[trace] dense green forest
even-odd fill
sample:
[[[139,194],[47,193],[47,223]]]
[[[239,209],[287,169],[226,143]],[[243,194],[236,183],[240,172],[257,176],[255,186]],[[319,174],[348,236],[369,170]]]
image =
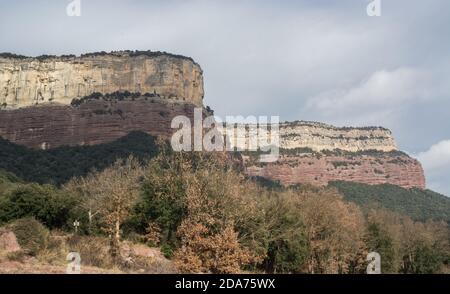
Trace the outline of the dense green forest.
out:
[[[337,188],[340,193],[344,195],[344,199],[353,202],[366,209],[371,207],[378,206],[403,214],[406,214],[414,220],[423,221],[430,219],[439,220],[443,220],[450,223],[450,198],[429,190],[413,189],[405,189],[398,186],[386,184],[380,185],[371,185],[349,182],[332,182],[329,186]]]
[[[141,132],[133,132],[128,135],[115,141],[110,143],[91,146],[62,147],[45,151],[41,150],[33,150],[10,142],[0,138],[0,169],[10,172],[22,179],[29,182],[36,182],[42,184],[47,183],[57,185],[64,183],[74,177],[87,175],[92,169],[102,170],[107,167],[112,165],[117,159],[126,158],[131,155],[142,161],[149,159],[156,155],[158,150],[155,144],[156,138],[145,133]]]

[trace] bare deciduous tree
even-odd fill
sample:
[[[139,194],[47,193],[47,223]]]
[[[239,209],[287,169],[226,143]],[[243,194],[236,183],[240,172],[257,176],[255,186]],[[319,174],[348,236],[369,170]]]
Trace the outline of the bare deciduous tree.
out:
[[[105,232],[109,234],[111,238],[111,253],[114,257],[118,256],[119,247],[121,236],[121,227],[124,221],[128,218],[135,203],[138,198],[140,189],[140,182],[144,173],[143,168],[135,157],[130,157],[126,160],[118,160],[111,166],[100,172],[96,171],[91,173],[87,177],[76,180],[67,187],[73,186],[78,187],[84,197],[83,205],[88,212],[89,216],[89,221],[92,222],[92,218],[96,215],[101,219],[101,224]]]

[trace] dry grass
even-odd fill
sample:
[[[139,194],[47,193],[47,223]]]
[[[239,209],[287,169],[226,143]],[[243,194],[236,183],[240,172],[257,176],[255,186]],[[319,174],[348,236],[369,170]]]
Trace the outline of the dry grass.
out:
[[[82,265],[85,265],[103,268],[106,269],[112,269],[114,265],[113,261],[109,253],[109,240],[103,237],[81,236],[73,235],[67,239],[67,246],[68,252],[78,252],[81,257],[81,261]]]
[[[67,265],[66,257],[69,252],[79,252],[81,259],[81,267],[82,273],[101,273],[113,274],[117,273],[150,274],[176,273],[173,263],[165,258],[158,248],[151,248],[143,244],[139,244],[128,241],[122,243],[121,250],[121,262],[115,265],[109,251],[109,239],[106,237],[102,237],[71,235],[58,231],[53,231],[48,236],[46,246],[34,254],[24,250],[13,252],[0,251],[0,273],[6,273],[23,274],[27,273],[40,274],[65,274]]]

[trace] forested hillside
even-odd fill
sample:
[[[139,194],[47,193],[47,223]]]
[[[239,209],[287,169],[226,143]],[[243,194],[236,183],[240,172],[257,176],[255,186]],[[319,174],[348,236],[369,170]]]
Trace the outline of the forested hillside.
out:
[[[338,189],[345,199],[366,208],[378,206],[400,213],[405,214],[415,220],[422,221],[430,219],[446,221],[450,223],[450,198],[430,190],[412,189],[405,189],[397,186],[385,184],[383,185],[367,185],[358,183],[346,182],[334,182],[329,185]]]
[[[11,172],[22,179],[29,182],[48,183],[59,185],[77,176],[84,176],[93,169],[102,170],[111,165],[118,159],[124,159],[131,155],[140,160],[150,159],[157,154],[157,149],[155,144],[156,138],[145,133],[141,132],[134,132],[122,138],[110,143],[91,146],[62,147],[49,150],[33,150],[10,142],[0,138],[0,169]]]

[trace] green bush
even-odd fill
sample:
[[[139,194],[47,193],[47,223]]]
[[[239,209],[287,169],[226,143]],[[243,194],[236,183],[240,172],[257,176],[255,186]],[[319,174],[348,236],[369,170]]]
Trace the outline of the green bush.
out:
[[[11,190],[15,189],[19,185],[23,184],[23,181],[19,178],[13,174],[5,171],[4,170],[0,170],[0,198],[4,198],[4,196],[8,194]]]
[[[161,247],[161,251],[166,258],[171,259],[173,257],[174,253],[174,248],[171,246],[167,244],[163,244]]]
[[[67,225],[73,216],[73,210],[76,206],[77,200],[70,195],[66,195],[54,187],[49,185],[28,184],[19,186],[3,199],[2,207],[0,209],[0,221],[5,223],[13,220],[32,216],[50,228],[62,228]]]
[[[45,249],[48,243],[49,237],[49,231],[40,222],[33,218],[24,218],[15,221],[9,225],[10,228],[14,233],[20,246],[22,247],[22,250],[28,254],[35,256],[41,251]]]

